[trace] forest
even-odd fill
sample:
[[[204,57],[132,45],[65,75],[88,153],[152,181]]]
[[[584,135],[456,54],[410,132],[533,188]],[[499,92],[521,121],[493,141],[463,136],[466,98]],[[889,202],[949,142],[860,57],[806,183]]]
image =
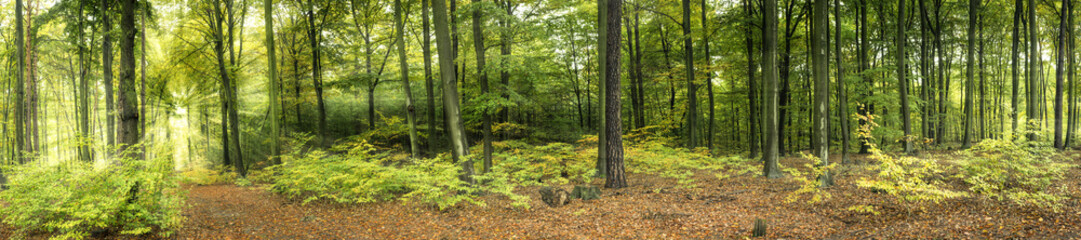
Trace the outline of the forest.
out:
[[[0,239],[874,239],[1081,239],[1081,116],[1073,0],[0,0]]]

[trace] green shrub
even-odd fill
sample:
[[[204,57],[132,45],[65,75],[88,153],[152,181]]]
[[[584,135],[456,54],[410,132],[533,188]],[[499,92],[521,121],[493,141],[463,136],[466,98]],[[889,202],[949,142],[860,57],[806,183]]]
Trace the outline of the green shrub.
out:
[[[800,188],[786,196],[786,202],[794,202],[798,200],[800,195],[809,194],[812,196],[808,203],[813,204],[831,198],[832,194],[820,188],[822,180],[819,178],[827,173],[836,169],[837,163],[832,163],[826,166],[822,166],[822,160],[815,156],[801,153],[802,158],[810,160],[804,166],[809,170],[806,172],[802,172],[795,168],[781,166],[782,171],[788,173],[792,179],[800,183]]]
[[[12,168],[9,189],[0,193],[0,201],[5,203],[0,209],[3,222],[17,228],[20,234],[43,232],[54,234],[53,239],[80,239],[88,237],[90,231],[103,230],[115,231],[128,235],[141,235],[156,231],[162,236],[167,236],[183,221],[180,213],[184,203],[183,193],[179,191],[171,159],[163,158],[150,161],[120,160],[119,164],[107,164],[96,169],[92,164],[83,162],[71,162],[49,167],[42,161],[34,162]]]
[[[580,150],[568,143],[552,143],[542,146],[533,146],[517,141],[493,142],[493,146],[501,150],[494,155],[498,158],[493,167],[493,172],[506,175],[513,184],[522,185],[559,185],[571,183],[588,183],[595,174],[595,157],[590,158],[588,154],[582,154],[585,149]]]
[[[506,176],[494,174],[477,176],[478,184],[470,184],[458,178],[462,167],[452,163],[447,156],[430,159],[405,160],[399,167],[387,163],[388,154],[377,150],[373,146],[362,141],[358,143],[348,142],[334,148],[344,150],[344,154],[330,155],[318,149],[305,154],[291,154],[283,158],[284,164],[267,168],[264,176],[272,176],[272,191],[294,198],[302,198],[304,203],[320,199],[325,199],[343,203],[365,203],[397,200],[413,200],[436,205],[441,209],[458,205],[463,202],[484,205],[483,201],[476,199],[477,193],[484,192],[498,193],[508,196],[516,206],[527,207],[528,198],[514,194]]]
[[[747,159],[735,155],[719,158],[711,157],[705,148],[700,148],[693,151],[685,148],[675,148],[669,147],[659,142],[647,142],[647,143],[624,147],[627,164],[626,170],[635,173],[655,174],[664,177],[676,179],[680,186],[686,188],[693,188],[698,187],[693,177],[697,170],[708,170],[718,172],[717,178],[727,178],[729,172],[746,173],[750,166]]]
[[[868,122],[859,131],[859,135],[868,139],[868,145],[870,146],[871,158],[878,161],[878,165],[872,166],[872,169],[876,170],[877,174],[869,178],[863,177],[857,181],[857,186],[889,194],[908,202],[921,202],[930,201],[936,203],[946,199],[965,196],[965,192],[959,192],[946,189],[946,184],[936,177],[945,172],[945,168],[933,159],[923,159],[905,156],[899,157],[894,157],[884,153],[874,143],[871,131],[877,125],[874,121],[874,115],[858,116]]]
[[[1045,144],[988,139],[981,142],[970,149],[962,152],[963,157],[956,162],[962,171],[956,176],[970,185],[970,191],[1000,200],[1010,200],[1021,205],[1031,204],[1043,207],[1057,208],[1059,202],[1067,197],[1050,191],[1054,183],[1063,179],[1066,171],[1071,165],[1054,161],[1056,155],[1055,150]]]
[[[233,183],[237,178],[236,172],[232,171],[230,167],[224,167],[219,165],[211,169],[198,168],[187,171],[181,173],[180,181],[185,184],[190,184],[203,186]]]

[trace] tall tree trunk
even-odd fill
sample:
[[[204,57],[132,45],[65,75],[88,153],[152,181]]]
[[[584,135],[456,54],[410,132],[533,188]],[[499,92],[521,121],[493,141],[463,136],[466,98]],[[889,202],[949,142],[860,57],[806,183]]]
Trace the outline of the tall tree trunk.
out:
[[[607,168],[608,151],[607,136],[606,134],[608,121],[606,121],[607,116],[606,107],[606,100],[607,96],[606,92],[608,64],[608,49],[609,19],[609,5],[608,1],[623,1],[621,0],[598,0],[598,41],[598,73],[598,107],[598,157],[596,167],[598,176],[608,176],[608,166]],[[618,51],[620,45],[616,43],[615,47]],[[618,22],[618,18],[613,18]]]
[[[315,21],[314,0],[308,0],[308,28],[309,42],[311,46],[313,86],[316,94],[317,108],[319,115],[318,121],[319,143],[320,148],[327,146],[329,140],[327,134],[326,109],[323,97],[323,92],[321,68],[321,45],[321,27],[317,28]]]
[[[419,140],[416,127],[416,116],[414,103],[410,86],[409,75],[409,70],[406,53],[404,35],[404,16],[401,0],[394,0],[397,38],[401,79],[406,102],[407,121],[409,125],[409,132],[412,157],[417,158],[421,157],[418,143]]]
[[[828,57],[829,42],[828,35],[829,31],[828,10],[828,0],[814,0],[812,18],[813,16],[812,31],[812,58],[814,83],[815,87],[814,112],[813,122],[814,128],[814,135],[813,139],[814,153],[821,161],[820,166],[829,166],[829,96],[829,70]],[[819,179],[819,187],[827,187],[833,184],[829,172],[823,172],[821,176],[817,176]]]
[[[473,12],[472,18],[473,24],[473,33],[474,47],[476,55],[476,62],[478,82],[480,84],[481,94],[486,95],[489,93],[488,77],[485,68],[486,61],[483,29],[485,24],[482,18],[483,14],[481,8],[476,8]],[[484,109],[482,114],[483,150],[483,161],[484,168],[483,173],[487,173],[491,170],[492,164],[492,135],[491,131],[492,119],[488,109]],[[479,4],[482,3],[478,1],[473,4]]]
[[[912,154],[914,150],[913,147],[913,138],[910,125],[911,121],[908,100],[908,83],[907,76],[906,53],[905,47],[907,42],[906,25],[907,13],[905,9],[905,4],[906,0],[898,0],[897,23],[898,34],[897,35],[897,46],[898,50],[896,53],[897,60],[896,61],[898,71],[897,79],[900,90],[899,90],[903,130],[904,135],[903,142],[903,146],[905,154]]]
[[[432,7],[434,16],[437,45],[441,75],[443,86],[445,118],[451,137],[451,141],[453,148],[453,152],[456,159],[465,159],[461,162],[462,168],[462,178],[468,182],[472,183],[473,163],[468,157],[469,153],[465,134],[460,115],[458,90],[455,81],[455,67],[453,59],[453,46],[451,46],[449,28],[447,22],[447,10],[444,1],[432,1]]]
[[[135,90],[135,58],[134,54],[135,50],[135,18],[134,14],[135,4],[135,0],[122,0],[122,16],[120,24],[122,35],[120,40],[121,54],[121,70],[119,82],[119,94],[118,99],[121,124],[120,132],[118,136],[121,144],[121,152],[125,152],[126,157],[133,158],[138,158],[139,154],[128,150],[139,143],[140,137],[138,125],[140,120],[140,116],[138,112],[138,97]]]
[[[1028,121],[1030,122],[1028,130],[1028,139],[1031,141],[1037,141],[1037,135],[1035,129],[1040,127],[1039,103],[1038,101],[1039,97],[1038,76],[1040,65],[1038,55],[1039,55],[1038,48],[1039,42],[1037,27],[1037,20],[1035,0],[1028,0],[1028,45],[1029,49],[1028,54],[1027,84],[1028,96],[1027,107]]]
[[[423,45],[422,46],[424,70],[425,88],[427,99],[428,136],[427,143],[428,152],[429,156],[436,156],[435,148],[436,134],[436,118],[434,90],[434,85],[432,75],[431,48],[429,9],[429,0],[422,0],[421,4],[423,31]]]
[[[755,158],[758,154],[760,141],[758,137],[760,133],[759,125],[760,125],[757,100],[759,92],[758,85],[755,81],[755,73],[757,69],[754,59],[754,49],[753,32],[754,24],[752,24],[753,19],[753,7],[750,0],[744,0],[743,3],[745,21],[744,25],[745,31],[745,39],[747,63],[748,89],[748,100],[749,104],[748,108],[749,132],[749,138],[750,158]]]
[[[140,22],[141,26],[139,31],[141,40],[140,51],[140,86],[139,101],[140,105],[139,110],[139,137],[141,142],[145,142],[147,132],[146,123],[147,102],[146,93],[147,88],[146,83],[146,66],[148,62],[146,60],[146,42],[147,44],[145,32],[149,30],[146,27],[146,16],[148,12],[149,5],[145,5],[144,1],[144,9],[140,15]],[[141,157],[143,159],[147,159],[146,146],[142,146]]]
[[[503,27],[503,31],[501,31],[500,38],[502,42],[500,48],[502,57],[500,61],[501,66],[500,77],[500,82],[502,86],[501,98],[505,99],[509,99],[510,85],[510,64],[508,64],[512,49],[513,38],[512,38],[510,21],[506,18],[500,18],[500,23]],[[500,122],[506,123],[510,123],[510,113],[509,108],[501,107],[499,112]],[[513,13],[514,7],[512,1],[502,1],[501,3],[508,17],[514,17]],[[510,138],[506,134],[503,138]]]
[[[861,93],[863,101],[869,100],[874,95],[871,89],[873,85],[873,81],[870,73],[866,73],[869,69],[869,57],[868,53],[870,47],[868,30],[867,25],[867,0],[859,0],[859,5],[858,9],[859,15],[858,23],[859,33],[858,57],[859,65],[858,74],[865,84],[867,89]],[[865,154],[869,153],[871,139],[860,135],[860,154]],[[858,114],[862,116],[869,116],[871,106],[869,102],[865,102],[858,107]],[[863,117],[859,121],[859,126],[865,126],[869,123]]]
[[[683,18],[682,27],[683,33],[682,37],[684,41],[684,54],[685,76],[687,83],[687,120],[686,133],[687,147],[691,149],[696,148],[699,140],[697,124],[698,124],[697,97],[697,87],[695,84],[693,52],[694,54],[690,26],[691,13],[689,0],[683,0]]]
[[[105,88],[106,116],[105,114],[106,122],[107,152],[111,152],[115,150],[113,148],[116,142],[115,116],[114,92],[113,75],[112,71],[113,66],[112,33],[111,34],[112,27],[109,15],[109,6],[110,0],[101,0],[102,22],[103,45],[102,50],[103,56],[102,61],[104,88]]]
[[[1054,116],[1055,120],[1054,127],[1054,147],[1060,150],[1065,150],[1065,146],[1063,143],[1063,96],[1066,62],[1066,57],[1067,53],[1066,42],[1067,16],[1066,12],[1069,4],[1068,1],[1063,1],[1063,5],[1060,9],[1059,29],[1057,38],[1056,51],[1056,81],[1054,105]]]
[[[841,147],[842,163],[849,163],[850,161],[848,154],[850,135],[848,104],[848,100],[846,86],[846,82],[844,78],[844,66],[843,61],[844,52],[842,46],[842,36],[843,34],[841,8],[840,0],[834,0],[835,34],[835,45],[836,53],[834,54],[836,58],[837,72],[836,80],[838,87],[838,107],[840,111],[840,122],[842,141]]]
[[[710,52],[709,41],[710,40],[709,35],[708,20],[706,15],[707,9],[706,0],[701,0],[701,17],[703,37],[702,41],[705,55],[704,58],[706,62],[706,79],[705,83],[707,88],[709,105],[708,103],[708,116],[707,120],[709,121],[706,135],[707,147],[712,155],[714,144],[715,110],[714,93],[712,79],[712,60]]]
[[[1022,11],[1025,11],[1023,6],[1024,0],[1015,0],[1013,19],[1011,54],[1011,74],[1012,86],[1011,103],[1012,133],[1016,135],[1019,121],[1019,117],[1021,109],[1020,106],[1019,90],[1020,82],[1020,61],[1019,57],[1020,53],[1019,47],[1020,45],[1021,25]]]
[[[605,110],[606,120],[605,129],[605,134],[607,139],[606,146],[607,151],[606,158],[607,173],[605,187],[610,188],[622,188],[627,186],[624,168],[622,137],[621,98],[620,83],[621,68],[620,43],[622,39],[620,22],[623,0],[607,0],[607,36],[605,40],[606,46],[605,88]],[[685,7],[688,0],[684,0]]]
[[[1077,119],[1079,115],[1077,112],[1077,93],[1074,88],[1075,62],[1075,42],[1073,24],[1073,2],[1067,1],[1065,12],[1067,16],[1066,30],[1066,44],[1067,48],[1066,52],[1067,64],[1066,82],[1068,83],[1068,90],[1069,94],[1068,107],[1069,116],[1067,122],[1067,126],[1064,147],[1070,147],[1073,142]]]
[[[762,57],[764,89],[763,113],[764,123],[763,125],[765,142],[763,152],[763,158],[764,164],[763,175],[769,178],[782,178],[784,174],[780,171],[778,163],[778,149],[779,145],[778,126],[778,108],[777,104],[778,84],[778,71],[776,67],[777,33],[777,0],[764,0],[762,14],[763,18]]]
[[[642,63],[642,47],[640,35],[640,5],[635,4],[634,9],[634,22],[633,26],[635,47],[634,54],[635,75],[637,79],[635,86],[632,87],[636,89],[637,96],[631,96],[638,99],[636,106],[633,106],[638,114],[635,121],[639,127],[644,127],[648,125],[645,119],[646,119],[644,91],[644,79]]]
[[[28,117],[26,113],[26,98],[24,77],[25,73],[25,33],[23,15],[23,4],[22,0],[15,0],[16,37],[16,60],[15,109],[15,156],[19,163],[27,163],[32,156],[23,152],[29,152],[29,145],[26,139],[27,133],[27,122]]]
[[[78,103],[80,107],[77,114],[78,118],[79,131],[78,142],[79,160],[86,162],[92,162],[93,158],[90,145],[87,139],[92,137],[90,131],[89,92],[90,88],[87,78],[87,68],[86,49],[84,41],[84,23],[85,21],[83,1],[80,1],[78,8],[78,42],[79,75],[78,98]]]
[[[273,0],[264,0],[264,23],[266,36],[265,41],[267,50],[268,76],[268,104],[270,112],[269,118],[271,130],[270,138],[271,142],[270,156],[272,164],[281,164],[281,160],[279,157],[281,154],[281,128],[280,124],[281,108],[278,95],[280,90],[278,81],[278,71],[276,59],[276,48],[274,36],[274,28],[273,17],[274,13],[273,6]]]
[[[974,95],[975,80],[976,62],[976,33],[978,18],[980,0],[969,0],[968,19],[966,61],[966,76],[965,99],[965,104],[964,109],[965,113],[964,130],[962,144],[962,148],[966,149],[970,147],[972,141],[973,121],[975,113],[973,109],[974,105],[973,101]]]

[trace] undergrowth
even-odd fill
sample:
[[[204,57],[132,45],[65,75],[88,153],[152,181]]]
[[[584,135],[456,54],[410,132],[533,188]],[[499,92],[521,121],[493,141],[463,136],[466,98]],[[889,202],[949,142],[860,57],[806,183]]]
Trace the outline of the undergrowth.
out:
[[[64,162],[48,167],[44,160],[35,161],[10,169],[10,189],[0,192],[0,202],[7,203],[0,206],[0,213],[4,223],[17,228],[17,235],[42,232],[52,234],[51,239],[85,239],[94,231],[105,231],[128,235],[141,235],[155,232],[166,238],[181,224],[183,218],[180,214],[184,205],[184,194],[178,188],[177,179],[173,172],[173,160],[164,147],[158,147],[160,158],[144,161],[122,158],[98,167],[88,162]]]

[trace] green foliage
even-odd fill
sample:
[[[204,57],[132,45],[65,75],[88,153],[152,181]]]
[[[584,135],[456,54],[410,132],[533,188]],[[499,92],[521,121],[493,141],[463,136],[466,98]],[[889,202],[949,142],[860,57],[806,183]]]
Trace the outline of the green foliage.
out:
[[[786,196],[786,202],[794,202],[798,200],[801,195],[807,194],[811,194],[812,196],[808,203],[813,204],[831,198],[831,194],[820,187],[821,185],[820,177],[827,173],[836,169],[838,165],[833,163],[823,167],[821,159],[815,156],[801,153],[802,157],[811,161],[803,165],[809,170],[805,173],[795,168],[781,166],[782,171],[788,173],[792,179],[799,183],[800,188]]]
[[[173,173],[172,159],[166,158],[149,161],[140,161],[125,159],[119,160],[118,164],[110,164],[96,168],[91,164],[83,162],[68,162],[55,166],[41,166],[41,162],[35,162],[13,168],[9,190],[0,192],[0,202],[7,203],[0,207],[0,213],[4,223],[18,228],[21,234],[41,231],[54,234],[53,239],[82,239],[88,237],[92,230],[111,230],[127,235],[141,235],[156,231],[162,236],[169,236],[172,230],[180,226],[182,219],[180,213],[184,203],[184,194],[178,189],[177,180]]]
[[[627,164],[626,170],[635,173],[656,174],[663,177],[676,179],[680,186],[686,188],[694,188],[698,187],[693,178],[697,170],[707,170],[719,172],[716,177],[723,178],[729,177],[726,172],[736,172],[742,174],[753,168],[747,159],[736,156],[732,156],[717,158],[711,157],[704,148],[692,150],[681,148],[674,148],[666,146],[660,142],[645,142],[645,143],[633,146],[625,146],[625,153]]]
[[[906,201],[919,202],[931,201],[936,203],[946,199],[965,196],[965,193],[946,189],[945,185],[938,176],[944,174],[944,169],[935,159],[922,159],[911,157],[894,157],[884,153],[874,143],[870,130],[875,126],[874,115],[859,117],[866,120],[869,124],[861,127],[859,134],[868,139],[872,159],[878,161],[878,165],[871,167],[876,170],[877,174],[869,178],[863,177],[857,181],[857,186],[886,193]]]
[[[518,141],[493,142],[494,147],[499,150],[494,156],[499,158],[493,167],[493,172],[506,175],[516,185],[560,185],[572,183],[578,184],[589,182],[595,174],[595,158],[581,153],[591,150],[587,148],[577,149],[573,145],[565,143],[552,143],[541,146],[534,146]]]
[[[1063,179],[1066,171],[1071,165],[1054,161],[1057,153],[1050,146],[1038,143],[988,139],[961,153],[965,157],[956,161],[961,171],[957,176],[970,185],[969,190],[1000,200],[1010,200],[1021,205],[1031,204],[1042,207],[1058,208],[1060,201],[1068,197],[1050,192],[1053,184]]]
[[[232,183],[237,180],[237,174],[233,171],[231,166],[225,167],[218,165],[212,169],[198,168],[187,171],[181,173],[180,181],[185,184],[190,184],[203,186],[224,184],[228,183]]]
[[[389,154],[380,151],[365,141],[359,142],[346,142],[333,148],[345,151],[341,154],[329,155],[326,151],[316,150],[303,154],[293,153],[283,157],[283,164],[267,168],[260,178],[271,178],[273,191],[290,197],[303,199],[304,204],[321,198],[342,203],[365,203],[397,200],[412,200],[437,205],[441,210],[465,202],[484,206],[483,201],[476,198],[478,193],[485,192],[502,194],[510,198],[515,206],[528,207],[528,198],[512,193],[513,187],[506,175],[492,174],[475,177],[481,184],[470,184],[458,178],[462,167],[451,162],[449,157],[442,156],[438,158],[406,160],[401,162],[400,166],[391,165]]]
[[[847,210],[859,213],[870,213],[874,215],[880,215],[881,213],[877,211],[877,207],[876,207],[872,205],[855,205],[847,208]]]
[[[364,134],[358,137],[364,139],[375,146],[391,148],[402,148],[403,145],[408,149],[409,139],[409,126],[402,117],[396,116],[387,117],[380,113],[379,114],[379,118],[384,124],[378,124],[375,128],[365,132]],[[418,133],[418,137],[422,139],[426,138],[426,134],[422,131]],[[354,142],[358,139],[352,139]]]

